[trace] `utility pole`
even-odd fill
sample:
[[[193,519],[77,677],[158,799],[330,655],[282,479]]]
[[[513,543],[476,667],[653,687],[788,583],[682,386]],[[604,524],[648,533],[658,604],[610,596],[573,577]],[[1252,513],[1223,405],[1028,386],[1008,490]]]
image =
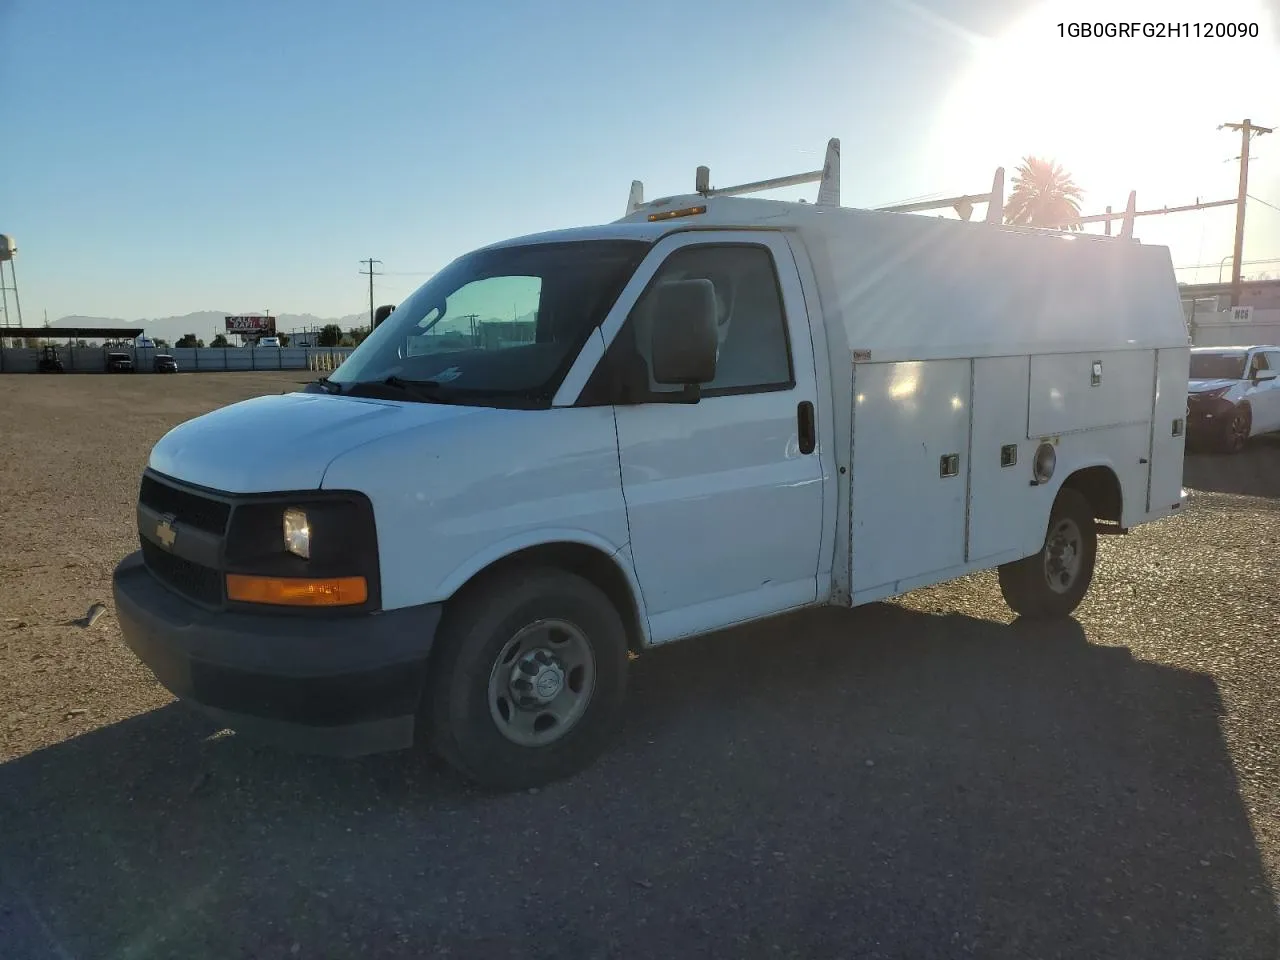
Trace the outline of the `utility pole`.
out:
[[[1241,275],[1243,256],[1244,229],[1250,141],[1253,135],[1262,135],[1273,132],[1272,129],[1254,125],[1248,117],[1241,123],[1223,123],[1218,128],[1241,131],[1241,148],[1239,178],[1234,245],[1231,302],[1232,307],[1238,306],[1241,292]]]
[[[374,264],[382,264],[382,261],[370,258],[359,262],[368,266],[368,271],[361,271],[362,274],[367,274],[369,278],[369,329],[371,333],[373,329],[375,309],[374,302],[374,283],[373,278],[381,273],[375,273],[374,268]]]

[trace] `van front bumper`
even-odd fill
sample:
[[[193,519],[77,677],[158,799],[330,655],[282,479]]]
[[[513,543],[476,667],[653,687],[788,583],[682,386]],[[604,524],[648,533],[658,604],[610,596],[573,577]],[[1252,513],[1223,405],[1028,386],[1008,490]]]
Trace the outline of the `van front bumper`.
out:
[[[117,617],[126,644],[169,691],[217,723],[257,740],[309,753],[353,756],[412,747],[417,713],[442,606],[433,604],[353,617],[263,615],[209,611],[173,593],[149,574],[138,551],[122,560],[112,576]]]

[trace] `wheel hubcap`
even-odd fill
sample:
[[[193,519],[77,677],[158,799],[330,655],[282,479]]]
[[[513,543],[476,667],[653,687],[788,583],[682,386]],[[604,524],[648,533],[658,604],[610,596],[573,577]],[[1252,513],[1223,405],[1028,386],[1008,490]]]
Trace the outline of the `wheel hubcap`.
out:
[[[565,674],[563,663],[549,650],[540,647],[518,661],[512,668],[508,686],[511,695],[518,707],[530,709],[550,703],[564,686]]]
[[[1246,439],[1248,431],[1246,419],[1242,414],[1237,414],[1232,421],[1232,438],[1235,444],[1240,444]]]
[[[1071,589],[1079,574],[1083,549],[1083,538],[1079,528],[1073,519],[1060,519],[1051,530],[1047,539],[1045,555],[1045,571],[1047,584],[1054,592],[1064,593]]]
[[[494,664],[488,684],[488,699],[491,717],[506,739],[523,746],[544,746],[567,734],[584,714],[594,688],[594,656],[584,634],[576,626],[560,620],[542,620],[524,627],[505,644]]]

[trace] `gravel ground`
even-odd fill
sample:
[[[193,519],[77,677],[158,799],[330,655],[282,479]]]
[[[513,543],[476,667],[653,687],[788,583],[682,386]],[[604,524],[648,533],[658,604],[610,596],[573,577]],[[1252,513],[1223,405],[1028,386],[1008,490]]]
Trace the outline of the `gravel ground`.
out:
[[[303,375],[214,374],[171,377],[0,377],[6,451],[0,531],[0,958],[583,957],[1277,957],[1278,923],[1273,885],[1280,874],[1280,442],[1258,441],[1239,458],[1189,457],[1187,514],[1103,542],[1094,590],[1075,621],[1049,628],[1014,623],[988,574],[865,608],[800,615],[661,650],[636,663],[628,719],[614,750],[581,777],[533,793],[495,797],[470,790],[446,770],[411,753],[346,762],[285,755],[216,732],[173,702],[123,646],[110,608],[109,571],[135,545],[132,508],[148,447],[173,423],[241,397],[291,388]],[[109,608],[91,627],[75,623],[95,601]]]

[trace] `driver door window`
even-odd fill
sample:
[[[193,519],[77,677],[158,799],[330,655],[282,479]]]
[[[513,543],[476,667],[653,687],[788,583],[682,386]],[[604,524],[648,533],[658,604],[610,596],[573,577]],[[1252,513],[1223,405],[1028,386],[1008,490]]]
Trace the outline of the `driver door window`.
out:
[[[778,278],[770,251],[759,245],[698,245],[676,250],[662,265],[634,307],[617,340],[620,374],[628,402],[642,402],[662,394],[681,393],[682,386],[658,383],[652,379],[652,312],[658,299],[656,290],[662,283],[692,279],[709,279],[715,287],[720,345],[715,380],[702,386],[701,395],[705,398],[745,393],[790,390],[795,384],[792,359]]]

